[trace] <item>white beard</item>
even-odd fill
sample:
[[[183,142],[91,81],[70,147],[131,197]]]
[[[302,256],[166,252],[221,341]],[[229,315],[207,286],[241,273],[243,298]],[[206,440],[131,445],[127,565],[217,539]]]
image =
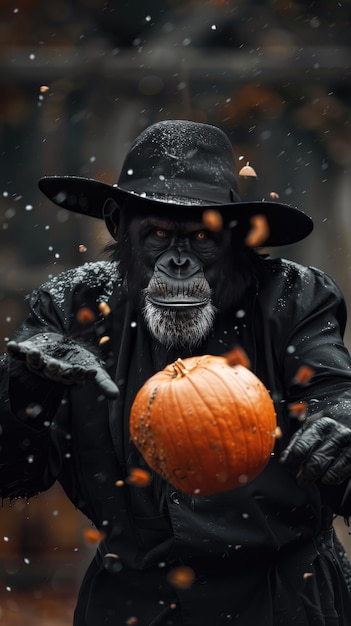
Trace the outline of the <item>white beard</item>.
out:
[[[144,318],[151,334],[157,340],[168,349],[172,347],[183,347],[190,349],[195,347],[200,344],[203,339],[207,337],[213,325],[215,316],[216,310],[210,301],[202,307],[192,307],[186,310],[180,311],[170,308],[156,306],[146,298],[145,305],[143,311]]]

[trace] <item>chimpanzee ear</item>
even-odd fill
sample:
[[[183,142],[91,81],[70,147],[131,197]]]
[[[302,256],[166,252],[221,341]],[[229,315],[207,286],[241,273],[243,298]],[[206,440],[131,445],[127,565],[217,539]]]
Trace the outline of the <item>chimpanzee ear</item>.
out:
[[[104,204],[103,209],[103,217],[105,221],[107,227],[112,237],[117,241],[117,237],[119,222],[119,208],[116,202],[112,198],[108,198]]]

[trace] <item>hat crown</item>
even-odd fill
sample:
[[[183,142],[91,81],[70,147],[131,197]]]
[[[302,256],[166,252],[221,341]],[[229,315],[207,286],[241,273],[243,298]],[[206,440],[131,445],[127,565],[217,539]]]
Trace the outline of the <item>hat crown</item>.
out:
[[[241,201],[238,191],[238,180],[233,149],[228,136],[220,129],[214,126],[186,120],[165,120],[151,125],[139,135],[132,145],[125,159],[118,182],[113,185],[92,179],[73,176],[47,176],[40,179],[39,184],[41,191],[57,205],[71,211],[106,220],[104,209],[108,200],[113,200],[115,213],[136,211],[146,213],[160,211],[166,215],[186,216],[199,214],[197,205],[201,205],[201,211],[207,206],[212,208],[214,204],[223,218],[223,224],[244,232],[250,225],[253,216],[262,215],[268,219],[269,233],[264,245],[269,246],[284,245],[297,242],[304,238],[312,231],[313,225],[312,219],[299,209],[274,201]]]
[[[124,161],[118,183],[119,187],[139,194],[152,195],[181,196],[218,203],[239,200],[238,181],[233,150],[228,137],[218,128],[210,125],[182,120],[166,120],[152,125],[142,132],[132,145]]]

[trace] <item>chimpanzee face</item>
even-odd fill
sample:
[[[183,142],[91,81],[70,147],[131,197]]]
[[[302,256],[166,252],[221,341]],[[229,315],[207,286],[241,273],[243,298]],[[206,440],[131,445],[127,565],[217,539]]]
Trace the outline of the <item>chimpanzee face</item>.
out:
[[[156,215],[144,218],[139,216],[129,220],[125,228],[123,243],[121,247],[128,250],[128,254],[122,254],[128,291],[141,308],[150,334],[166,347],[184,347],[191,348],[199,344],[208,334],[212,328],[217,311],[226,309],[233,300],[233,286],[234,275],[238,276],[238,268],[233,269],[232,234],[229,228],[218,231],[207,230],[201,221],[169,219]],[[238,290],[243,291],[240,279],[236,281]]]

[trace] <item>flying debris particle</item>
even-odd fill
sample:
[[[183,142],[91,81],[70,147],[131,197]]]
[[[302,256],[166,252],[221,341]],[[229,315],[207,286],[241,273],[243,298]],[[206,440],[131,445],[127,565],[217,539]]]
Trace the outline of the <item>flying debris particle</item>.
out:
[[[319,21],[318,17],[314,17],[310,20],[310,24],[311,28],[318,28],[320,25],[320,19]]]
[[[45,92],[49,91],[49,86],[45,85],[41,85],[43,86],[40,86],[40,93],[47,93]]]
[[[132,468],[126,481],[130,485],[141,487],[147,487],[151,482],[151,476],[149,472],[141,468]]]
[[[249,479],[247,475],[245,474],[240,474],[238,478],[238,482],[241,484],[245,484],[247,483]]]
[[[269,194],[272,199],[275,200],[279,199],[280,196],[279,195],[277,192],[270,192],[270,194]]]
[[[109,306],[106,302],[100,302],[98,306],[99,309],[103,316],[106,317],[111,313],[111,310]]]
[[[306,365],[302,365],[295,374],[294,381],[295,384],[305,385],[309,383],[314,373],[314,370],[310,367]]]
[[[102,336],[99,340],[99,345],[103,345],[109,342],[110,341],[110,337],[107,335]]]
[[[79,323],[86,325],[93,323],[95,320],[95,315],[93,311],[90,308],[86,307],[82,307],[77,313],[76,317]]]
[[[28,203],[25,207],[26,212],[27,211],[31,211],[33,208],[33,206],[29,204]]]
[[[190,588],[193,583],[195,578],[195,574],[191,567],[185,566],[180,566],[172,569],[169,573],[167,577],[169,583],[173,586],[180,589],[186,589]]]
[[[79,252],[82,253],[86,252],[87,251],[87,247],[85,245],[81,244],[78,247]]]
[[[83,530],[83,535],[86,541],[93,544],[99,542],[105,538],[105,533],[96,529],[91,528],[87,528]]]
[[[303,575],[303,578],[304,580],[313,576],[313,573],[309,572],[305,572]]]
[[[115,483],[116,486],[119,487],[123,487],[125,483],[124,482],[123,480],[117,480]]]
[[[35,54],[33,53],[32,53],[29,55],[29,59],[32,60],[36,59],[35,58]]]
[[[296,418],[300,421],[304,421],[306,416],[307,407],[307,403],[303,401],[299,401],[299,402],[292,403],[288,405],[288,408],[290,416]]]
[[[278,439],[282,438],[283,434],[281,429],[278,425],[275,429],[274,433],[274,437],[277,439]]]
[[[43,408],[40,404],[32,403],[26,407],[25,411],[26,415],[32,418],[35,418],[39,416],[42,412]]]
[[[234,349],[227,353],[223,355],[227,362],[229,366],[241,365],[247,368],[251,367],[250,366],[250,362],[245,352],[242,348],[235,347]]]
[[[247,162],[246,165],[241,168],[239,172],[239,176],[246,177],[253,177],[257,178],[257,175],[255,170],[249,164],[249,162]]]
[[[250,220],[251,228],[245,240],[247,246],[252,248],[262,246],[267,240],[269,236],[269,228],[267,220],[264,215],[254,215]]]
[[[130,616],[126,621],[126,625],[129,626],[135,626],[138,622],[138,618],[134,616]]]
[[[202,220],[205,227],[210,230],[215,232],[221,230],[223,223],[223,219],[220,213],[216,210],[208,209],[202,213]]]

